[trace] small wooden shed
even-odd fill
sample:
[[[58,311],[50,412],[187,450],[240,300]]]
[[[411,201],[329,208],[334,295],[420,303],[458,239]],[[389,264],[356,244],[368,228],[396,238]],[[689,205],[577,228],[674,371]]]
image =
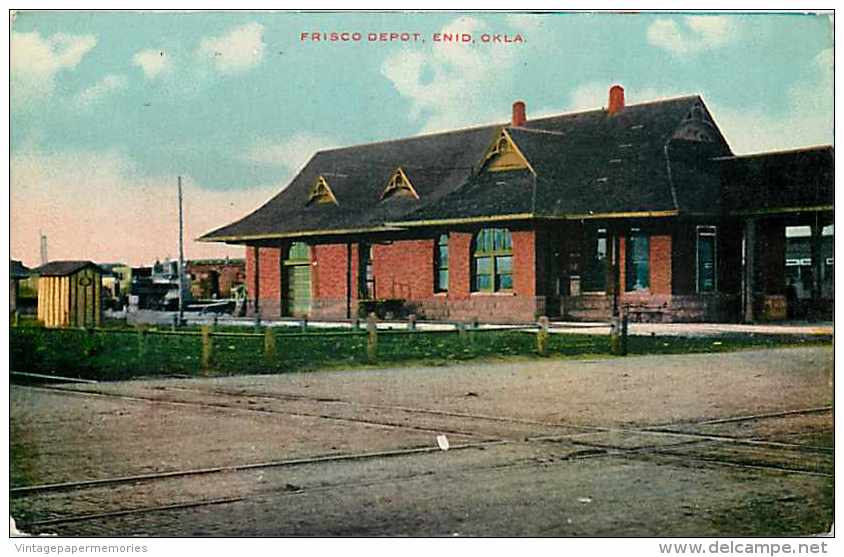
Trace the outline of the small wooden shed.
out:
[[[18,310],[19,286],[20,281],[28,278],[31,271],[18,260],[10,260],[10,295],[9,299],[10,307],[10,313]]]
[[[101,324],[102,304],[102,269],[91,261],[52,261],[32,271],[39,276],[37,318],[48,327],[96,327]]]

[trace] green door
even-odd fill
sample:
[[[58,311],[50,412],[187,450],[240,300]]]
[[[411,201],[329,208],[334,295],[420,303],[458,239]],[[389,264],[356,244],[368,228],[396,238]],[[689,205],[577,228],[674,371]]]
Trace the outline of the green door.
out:
[[[287,255],[283,263],[284,272],[283,283],[285,292],[284,309],[284,316],[307,317],[309,313],[311,294],[311,281],[310,250],[308,245],[300,242],[294,242],[289,248]]]
[[[287,267],[288,271],[289,301],[290,315],[295,316],[307,316],[309,312],[310,302],[310,265],[291,265]]]

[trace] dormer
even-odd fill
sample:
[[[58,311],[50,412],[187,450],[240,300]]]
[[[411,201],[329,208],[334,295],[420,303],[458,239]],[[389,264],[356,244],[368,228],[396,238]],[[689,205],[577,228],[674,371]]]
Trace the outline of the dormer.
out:
[[[506,129],[502,129],[497,138],[487,151],[484,157],[481,167],[482,171],[489,171],[493,172],[517,170],[531,170],[530,165],[526,159],[513,141]]]
[[[696,142],[712,143],[718,141],[719,132],[711,117],[702,102],[698,99],[692,105],[689,111],[683,119],[680,125],[673,135],[673,139],[679,139]]]
[[[389,179],[380,199],[383,200],[393,196],[411,197],[418,200],[419,196],[403,169],[400,166]]]
[[[339,205],[339,204],[324,176],[320,175],[316,179],[311,187],[307,204],[309,206],[313,204],[330,204]]]

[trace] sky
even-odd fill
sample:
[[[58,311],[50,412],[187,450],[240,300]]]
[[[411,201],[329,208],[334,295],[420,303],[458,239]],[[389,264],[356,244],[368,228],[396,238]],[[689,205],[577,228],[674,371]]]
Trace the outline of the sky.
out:
[[[195,242],[199,235],[243,217],[283,189],[316,150],[509,120],[513,100],[526,101],[528,118],[606,106],[609,85],[624,85],[628,105],[677,95],[700,94],[736,155],[833,143],[833,26],[826,15],[711,13],[434,13],[164,12],[16,12],[10,36],[10,256],[32,267],[40,263],[39,233],[47,235],[49,259],[83,259],[139,265],[178,255],[177,175],[183,178],[187,259],[244,255],[244,247]],[[361,33],[361,40],[314,40],[313,34],[345,33]],[[418,40],[369,40],[369,33],[406,33]],[[471,37],[468,42],[435,42],[437,33]]]

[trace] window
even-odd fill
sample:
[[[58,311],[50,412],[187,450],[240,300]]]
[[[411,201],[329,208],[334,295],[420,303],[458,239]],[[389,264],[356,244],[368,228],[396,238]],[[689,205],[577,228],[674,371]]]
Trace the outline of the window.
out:
[[[473,260],[473,291],[482,292],[492,292],[512,290],[512,239],[510,231],[506,229],[483,229],[476,234],[474,241]]]
[[[381,200],[394,196],[413,197],[411,198],[419,199],[418,195],[410,181],[407,175],[401,167],[399,167],[390,178],[381,196]]]
[[[625,285],[627,291],[644,290],[649,288],[650,279],[649,272],[649,237],[637,228],[632,228],[627,238],[625,254]]]
[[[292,262],[309,261],[310,259],[310,250],[308,244],[301,242],[293,242],[289,248],[287,260]]]
[[[523,169],[529,169],[530,167],[527,161],[520,152],[506,131],[502,130],[495,142],[488,150],[484,158],[482,165],[485,170],[494,172]]]
[[[318,204],[332,204],[339,205],[328,183],[324,177],[319,175],[313,183],[310,190],[307,205]]]
[[[583,264],[583,268],[581,280],[581,290],[585,292],[606,292],[607,270],[607,234],[606,229],[601,228],[592,230],[587,232],[584,241]]]
[[[717,230],[715,226],[697,226],[697,289],[698,293],[713,292],[716,290],[716,248]]]
[[[435,257],[435,292],[448,292],[448,274],[448,234],[441,234],[438,239],[436,246]]]

